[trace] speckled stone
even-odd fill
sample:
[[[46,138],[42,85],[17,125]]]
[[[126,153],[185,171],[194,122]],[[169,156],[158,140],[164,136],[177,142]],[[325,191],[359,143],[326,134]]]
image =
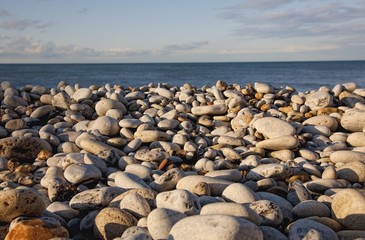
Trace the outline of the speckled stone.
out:
[[[101,210],[98,214],[95,219],[94,232],[94,236],[99,239],[103,239],[110,240],[121,236],[128,227],[136,226],[138,220],[132,215],[126,211],[116,208],[112,208],[108,207]]]
[[[36,193],[35,190],[21,189],[12,189],[8,190],[1,190],[0,193],[0,209],[0,222],[10,222],[14,219],[19,216],[32,216],[37,217],[41,216],[43,212],[46,208],[45,204],[39,194]]]
[[[52,152],[52,148],[48,142],[39,138],[33,137],[7,137],[9,138],[4,138],[0,140],[0,157],[8,159],[15,158],[21,161],[30,162],[34,161],[37,156],[41,150],[46,150],[44,151]]]

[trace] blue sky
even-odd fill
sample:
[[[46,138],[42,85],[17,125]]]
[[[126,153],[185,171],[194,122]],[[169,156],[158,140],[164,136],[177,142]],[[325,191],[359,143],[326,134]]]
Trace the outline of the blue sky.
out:
[[[344,1],[328,0],[202,0],[104,0],[0,0],[0,63],[39,63],[58,62],[62,63],[157,62],[210,62],[233,61],[297,61],[320,60],[365,60],[365,0],[348,0]]]

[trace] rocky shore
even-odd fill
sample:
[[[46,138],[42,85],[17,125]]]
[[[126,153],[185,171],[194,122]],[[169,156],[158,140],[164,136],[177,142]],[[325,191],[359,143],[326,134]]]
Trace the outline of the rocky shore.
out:
[[[291,87],[276,87],[261,82],[243,86],[217,81],[215,85],[197,88],[189,84],[174,86],[167,84],[152,84],[136,88],[114,85],[82,87],[61,82],[55,88],[27,85],[17,89],[9,82],[1,82],[0,91],[1,106],[0,145],[0,239],[12,240],[17,239],[167,239],[171,240],[192,239],[330,239],[365,239],[365,90],[352,83],[339,84],[332,88],[325,86],[313,91],[301,92]]]

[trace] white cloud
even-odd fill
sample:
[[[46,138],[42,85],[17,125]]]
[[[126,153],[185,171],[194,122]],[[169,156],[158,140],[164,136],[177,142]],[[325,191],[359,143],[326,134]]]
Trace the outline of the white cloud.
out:
[[[0,39],[4,39],[3,44],[0,43],[0,57],[15,59],[46,59],[61,60],[64,58],[81,59],[79,58],[112,59],[116,59],[126,57],[145,56],[158,56],[180,52],[187,52],[201,47],[207,44],[207,42],[196,42],[178,45],[170,45],[163,47],[159,50],[158,50],[123,48],[111,48],[107,50],[98,50],[86,47],[81,47],[73,44],[65,45],[57,45],[52,42],[44,42],[28,37],[20,36],[13,38],[8,38],[10,37],[0,35]]]
[[[1,23],[0,22],[0,27],[7,30],[15,30],[22,31],[28,28],[32,28],[43,29],[47,28],[53,25],[53,23],[51,22],[43,22],[39,20],[25,19],[15,19],[11,20],[8,20]]]
[[[352,35],[359,37],[364,36],[364,32],[356,31],[356,27],[360,24],[365,22],[365,4],[360,4],[360,2],[350,1],[335,1],[327,2],[311,0],[304,1],[286,0],[263,0],[253,1],[246,0],[242,4],[223,9],[218,16],[227,20],[232,20],[238,23],[239,27],[233,33],[242,37],[253,38],[270,38],[275,39],[301,37],[340,37]]]

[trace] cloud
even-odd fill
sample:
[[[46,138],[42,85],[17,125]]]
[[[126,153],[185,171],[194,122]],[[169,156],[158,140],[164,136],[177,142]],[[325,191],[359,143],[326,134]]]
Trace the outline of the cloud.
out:
[[[6,9],[0,8],[0,17],[5,17],[10,16],[10,14]]]
[[[39,20],[25,19],[16,20],[18,19],[12,19],[14,20],[8,20],[1,23],[0,22],[0,27],[7,30],[15,30],[22,31],[28,28],[32,28],[43,29],[47,28],[53,25],[53,23],[51,22],[43,22]]]
[[[207,44],[209,42],[194,42],[186,44],[176,45],[169,45],[157,50],[122,48],[113,48],[105,50],[99,50],[91,48],[78,46],[73,44],[63,45],[57,45],[52,42],[45,42],[28,37],[20,36],[14,38],[10,38],[6,36],[0,35],[0,39],[4,39],[3,43],[0,42],[0,58],[17,59],[46,59],[61,60],[66,58],[81,59],[85,58],[92,59],[116,59],[126,57],[136,57],[140,56],[144,57],[151,56],[159,56],[167,54],[172,54],[178,52],[184,52],[193,50]]]
[[[203,41],[199,42],[192,42],[190,43],[177,45],[177,44],[168,45],[162,48],[159,52],[161,55],[165,55],[172,54],[178,52],[184,51],[188,51],[200,48],[208,44],[210,42],[206,41]]]
[[[271,38],[278,39],[283,38],[306,37],[341,37],[353,35],[358,37],[364,35],[364,32],[357,32],[356,29],[360,27],[362,30],[365,20],[365,4],[360,4],[360,2],[350,1],[335,1],[327,2],[311,0],[304,1],[292,0],[269,0],[253,1],[246,0],[242,4],[222,9],[219,15],[221,18],[237,22],[239,26],[233,33],[240,36],[250,38]]]

